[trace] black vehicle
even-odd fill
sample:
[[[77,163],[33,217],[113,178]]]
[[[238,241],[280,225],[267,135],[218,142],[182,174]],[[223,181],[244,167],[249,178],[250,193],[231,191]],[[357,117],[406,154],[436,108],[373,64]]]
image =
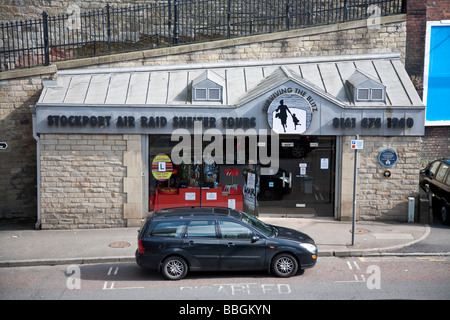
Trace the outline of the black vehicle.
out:
[[[313,267],[317,260],[317,248],[313,240],[305,234],[298,231],[282,227],[268,225],[257,219],[242,212],[227,208],[218,208],[188,208],[166,209],[155,212],[148,217],[140,231],[138,238],[138,249],[136,253],[136,260],[138,265],[160,271],[167,280],[178,280],[184,278],[188,271],[262,270],[267,270],[281,277],[289,277],[295,275],[297,271]]]
[[[420,171],[420,186],[431,198],[433,208],[438,210],[443,223],[446,224],[450,224],[450,160],[435,160],[428,165],[425,169]]]

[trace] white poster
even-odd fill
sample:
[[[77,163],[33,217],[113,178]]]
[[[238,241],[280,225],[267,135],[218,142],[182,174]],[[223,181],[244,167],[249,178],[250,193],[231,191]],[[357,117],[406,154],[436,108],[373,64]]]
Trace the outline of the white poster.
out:
[[[213,192],[207,192],[206,195],[206,200],[217,200],[217,193]]]
[[[186,192],[185,195],[185,200],[195,200],[196,198],[196,193],[194,192]]]
[[[255,208],[257,204],[257,200],[256,198],[257,194],[256,177],[255,173],[252,173],[248,172],[247,175],[247,180],[245,184],[244,183],[243,197],[244,203],[250,207]]]
[[[321,162],[320,167],[322,169],[329,169],[329,159],[327,158],[321,158]]]
[[[249,188],[253,188],[254,190],[255,186],[255,174],[253,173],[248,173],[247,176],[247,185]]]

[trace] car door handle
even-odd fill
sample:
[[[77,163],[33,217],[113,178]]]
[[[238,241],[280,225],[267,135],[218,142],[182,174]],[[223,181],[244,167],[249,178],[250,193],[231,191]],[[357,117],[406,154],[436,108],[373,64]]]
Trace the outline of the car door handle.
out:
[[[194,245],[195,244],[194,241],[190,240],[192,241],[189,241],[189,245]]]
[[[231,242],[230,242],[226,244],[228,245],[226,246],[230,247],[235,246],[235,244]]]

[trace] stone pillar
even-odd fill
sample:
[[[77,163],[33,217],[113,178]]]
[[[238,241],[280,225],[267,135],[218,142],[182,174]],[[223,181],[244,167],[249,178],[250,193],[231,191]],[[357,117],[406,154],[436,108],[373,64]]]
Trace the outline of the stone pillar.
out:
[[[354,136],[345,136],[342,140],[343,147],[342,145],[341,174],[341,187],[340,210],[341,214],[340,216],[340,220],[345,221],[351,221],[353,214],[353,192],[354,170],[354,161],[355,151],[350,149],[351,140],[354,139]],[[356,219],[359,219],[359,207],[357,204],[356,209]],[[360,157],[357,159],[360,160]],[[357,189],[358,191],[358,184]]]
[[[140,226],[143,209],[143,172],[142,149],[141,135],[124,135],[124,138],[127,142],[127,149],[124,153],[123,163],[127,170],[127,174],[124,180],[124,191],[127,195],[127,200],[124,204],[124,217],[127,221],[127,227],[133,227]]]

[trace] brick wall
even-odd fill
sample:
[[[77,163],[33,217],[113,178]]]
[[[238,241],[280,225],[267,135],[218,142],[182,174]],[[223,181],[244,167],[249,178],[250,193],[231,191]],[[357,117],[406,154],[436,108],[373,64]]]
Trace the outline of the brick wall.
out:
[[[420,96],[423,96],[423,85],[426,27],[427,21],[431,21],[450,20],[450,1],[446,0],[408,0],[407,5],[407,15],[406,22],[407,26],[406,51],[405,68],[412,78],[415,86]],[[450,142],[449,138],[450,132],[450,127],[426,127],[426,131],[423,140],[421,154],[420,153],[422,167],[431,160],[444,157],[450,157]]]
[[[450,2],[447,0],[428,0],[427,3],[427,18],[426,16],[427,21],[431,21],[450,20]]]
[[[446,0],[407,0],[407,25],[406,54],[405,67],[410,76],[414,76],[414,83],[419,94],[422,96],[423,92],[424,59],[425,51],[426,25],[427,21],[431,21],[450,20],[450,1]]]
[[[445,158],[450,159],[450,126],[430,126],[425,128],[425,135],[422,139],[421,160],[421,166],[423,167],[429,162],[436,159]]]
[[[405,67],[409,75],[415,77],[415,86],[420,96],[423,94],[423,77],[425,41],[426,21],[426,1],[420,0],[407,0],[407,11],[406,26],[408,31],[406,41],[406,52]]]

